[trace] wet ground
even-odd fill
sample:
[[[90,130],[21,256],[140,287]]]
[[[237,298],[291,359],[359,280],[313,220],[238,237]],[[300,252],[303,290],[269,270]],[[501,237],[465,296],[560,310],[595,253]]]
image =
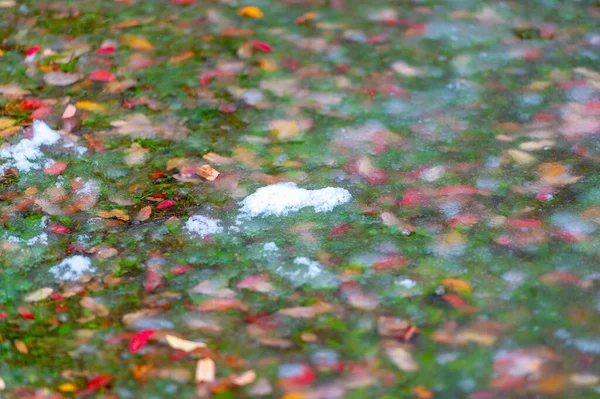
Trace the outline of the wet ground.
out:
[[[309,0],[205,1],[195,0],[0,1],[0,398],[170,398],[401,399],[600,398],[600,235],[600,69],[600,4],[596,1],[409,1]]]

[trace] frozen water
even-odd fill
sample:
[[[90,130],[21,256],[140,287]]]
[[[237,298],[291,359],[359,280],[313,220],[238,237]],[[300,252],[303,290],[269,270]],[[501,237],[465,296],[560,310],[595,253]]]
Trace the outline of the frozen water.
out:
[[[331,211],[334,207],[347,202],[351,199],[351,195],[346,189],[329,187],[317,190],[310,190],[299,188],[295,183],[287,182],[283,182],[260,188],[254,193],[245,198],[241,203],[240,218],[250,218],[260,216],[266,216],[275,215],[279,216],[298,211],[303,208],[307,207],[311,207],[317,212],[326,212]]]

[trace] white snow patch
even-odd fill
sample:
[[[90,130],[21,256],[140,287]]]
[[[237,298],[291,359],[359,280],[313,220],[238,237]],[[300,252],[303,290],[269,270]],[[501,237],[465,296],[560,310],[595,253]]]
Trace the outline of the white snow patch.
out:
[[[198,235],[202,238],[209,235],[223,232],[223,228],[224,227],[220,226],[221,221],[216,219],[212,219],[201,215],[195,215],[190,218],[185,224],[185,229],[187,229],[190,233]]]
[[[0,173],[6,169],[12,167],[17,169],[22,172],[28,172],[33,169],[40,169],[41,165],[35,162],[38,158],[42,158],[44,155],[40,149],[41,145],[54,145],[60,138],[60,134],[56,131],[52,129],[43,121],[35,120],[33,123],[33,135],[32,139],[24,139],[12,146],[5,148],[0,151],[0,158],[8,159],[9,161],[0,166]]]
[[[77,280],[86,274],[90,274],[96,270],[91,264],[90,258],[79,255],[74,255],[64,260],[49,270],[57,279],[64,280],[73,281]]]
[[[265,243],[263,249],[264,251],[268,251],[270,252],[280,250],[274,242],[267,242],[269,243]]]
[[[263,216],[278,215],[276,216],[286,215],[291,212],[295,212],[306,207],[313,207],[316,212],[327,212],[332,210],[336,206],[346,203],[351,199],[351,195],[348,190],[341,188],[328,187],[317,190],[310,190],[299,188],[296,183],[288,182],[282,182],[260,188],[254,193],[245,198],[240,204],[242,207],[240,211],[242,219]]]
[[[9,236],[5,238],[10,242],[17,243],[24,243],[29,246],[39,243],[44,245],[48,245],[48,236],[46,232],[41,232],[40,234],[28,240],[23,239],[15,236]],[[40,229],[43,230],[47,225],[48,217],[44,216],[40,221]]]

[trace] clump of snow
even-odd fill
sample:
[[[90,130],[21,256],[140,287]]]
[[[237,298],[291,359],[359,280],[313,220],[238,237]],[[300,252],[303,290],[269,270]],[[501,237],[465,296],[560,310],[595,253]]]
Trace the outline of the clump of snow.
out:
[[[223,232],[223,228],[224,227],[220,226],[221,221],[216,219],[212,219],[201,215],[195,215],[190,218],[185,224],[185,229],[189,231],[190,233],[198,235],[202,238],[209,235]]]
[[[64,260],[49,270],[57,279],[68,281],[75,281],[87,274],[90,274],[96,270],[91,264],[90,258],[80,255],[74,255]]]
[[[273,251],[277,251],[279,249],[275,243],[273,242],[269,242],[265,243],[263,248],[265,252],[266,251],[270,251],[269,252]]]
[[[298,257],[293,260],[293,265],[281,265],[274,271],[282,277],[287,279],[295,286],[308,285],[315,289],[326,288],[336,288],[339,282],[337,276],[327,270],[318,262],[305,257]]]
[[[34,162],[44,155],[40,149],[41,145],[54,145],[60,138],[60,134],[56,131],[52,129],[43,121],[35,120],[33,123],[33,135],[32,139],[24,139],[12,146],[5,148],[0,151],[0,158],[8,159],[9,161],[0,166],[0,172],[11,167],[15,168],[22,172],[28,172],[33,169],[41,169],[41,164]]]
[[[241,203],[242,207],[240,210],[242,219],[260,216],[266,216],[275,215],[279,216],[298,211],[303,208],[307,207],[311,207],[317,212],[328,212],[338,205],[346,203],[351,199],[351,195],[346,189],[340,188],[329,187],[317,190],[310,190],[299,188],[295,183],[287,182],[282,182],[260,188],[254,193],[245,198]]]
[[[19,237],[13,236],[7,236],[6,238],[9,242],[18,243],[24,243],[28,246],[31,246],[35,244],[39,244],[48,245],[48,234],[42,231],[41,233],[27,240],[25,240]],[[44,216],[40,221],[40,230],[43,230],[47,225],[48,217]]]

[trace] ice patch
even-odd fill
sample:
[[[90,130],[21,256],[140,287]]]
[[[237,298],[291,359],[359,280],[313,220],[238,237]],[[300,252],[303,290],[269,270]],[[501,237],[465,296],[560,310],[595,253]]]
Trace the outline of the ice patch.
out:
[[[17,169],[22,172],[28,172],[33,169],[41,169],[41,164],[34,162],[44,155],[40,149],[41,145],[51,145],[56,143],[60,138],[60,134],[56,131],[52,129],[43,121],[35,120],[33,123],[33,139],[24,139],[14,145],[0,151],[0,158],[8,159],[9,161],[0,166],[0,173],[8,168],[12,167]]]
[[[91,264],[91,260],[87,257],[79,255],[75,255],[65,259],[60,263],[48,270],[58,279],[66,281],[75,281],[87,274],[94,273],[95,269]]]
[[[336,288],[339,282],[336,275],[328,271],[318,262],[305,257],[298,257],[293,260],[293,265],[281,265],[274,271],[282,277],[288,279],[294,286],[298,287],[302,285],[307,285],[315,289],[326,288]]]
[[[201,215],[195,215],[188,220],[185,225],[185,229],[189,231],[190,233],[198,235],[202,238],[209,235],[223,232],[223,228],[224,227],[220,226],[221,221],[216,219],[212,219]]]
[[[295,183],[287,182],[282,182],[260,188],[254,193],[245,198],[240,204],[242,206],[240,210],[240,219],[245,219],[260,216],[267,216],[274,215],[279,216],[298,211],[303,208],[307,207],[311,207],[317,212],[327,212],[332,210],[336,206],[346,203],[351,199],[351,195],[346,189],[340,188],[329,187],[317,190],[310,190],[299,188]]]

